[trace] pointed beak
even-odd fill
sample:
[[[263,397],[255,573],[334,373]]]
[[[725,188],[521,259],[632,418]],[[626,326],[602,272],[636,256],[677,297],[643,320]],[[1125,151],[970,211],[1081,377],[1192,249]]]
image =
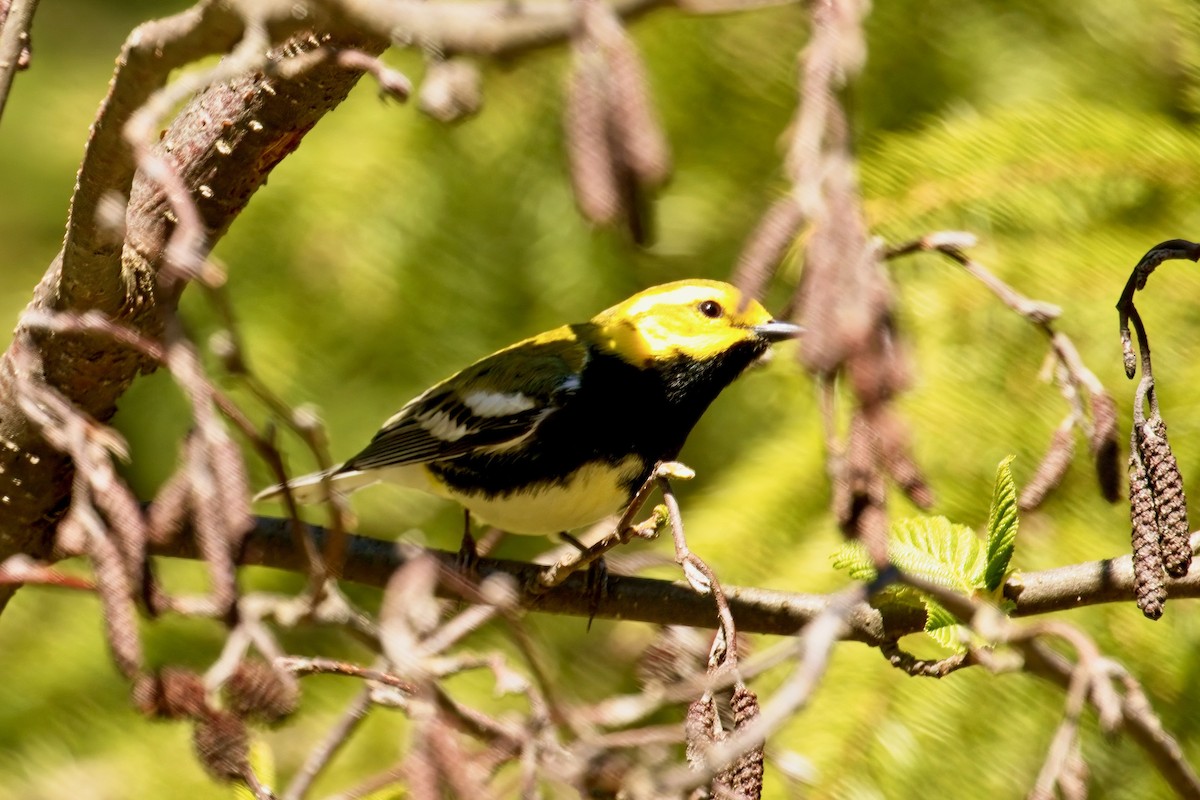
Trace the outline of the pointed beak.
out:
[[[769,342],[776,342],[796,338],[806,331],[802,326],[787,322],[776,320],[771,320],[765,323],[755,326],[751,329],[759,336]]]

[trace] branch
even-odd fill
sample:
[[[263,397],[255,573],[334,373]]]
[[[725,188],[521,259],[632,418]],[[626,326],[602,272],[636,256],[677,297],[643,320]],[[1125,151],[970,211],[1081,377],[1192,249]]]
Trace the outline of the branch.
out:
[[[607,594],[597,601],[587,590],[586,576],[573,573],[561,585],[541,595],[524,587],[535,586],[544,565],[488,558],[477,563],[480,581],[494,575],[510,577],[517,588],[519,605],[533,611],[574,616],[638,621],[666,625],[682,625],[712,629],[717,627],[712,598],[682,584],[658,579],[610,575]],[[1014,616],[1030,616],[1103,603],[1131,601],[1135,595],[1131,556],[1125,556],[1012,576],[1004,588],[1005,597],[1015,603]],[[829,608],[832,596],[790,593],[750,587],[725,587],[729,606],[741,632],[792,636]],[[844,639],[879,646],[907,634],[924,630],[925,612],[911,607],[887,606],[878,609],[861,602],[852,607],[845,619]],[[304,574],[304,557],[294,546],[290,519],[258,517],[241,553],[240,565],[266,566]],[[408,562],[405,549],[393,542],[347,534],[344,579],[383,589],[394,571]],[[199,557],[194,541],[185,535],[155,549],[157,555],[194,559]],[[1200,598],[1200,574],[1170,581],[1172,596]],[[445,572],[457,570],[457,553],[431,550]],[[327,534],[323,527],[308,525],[308,532],[320,546]],[[452,587],[440,585],[437,593],[444,597],[460,597]],[[1200,533],[1193,535],[1193,543],[1200,543]]]
[[[446,2],[431,4],[416,0],[319,0],[330,15],[342,16],[353,25],[399,44],[435,51],[445,55],[470,54],[493,57],[512,56],[534,49],[565,41],[576,21],[576,14],[570,2],[524,2],[509,0],[488,0],[484,2]],[[611,11],[622,18],[635,18],[657,7],[673,5],[672,0],[614,0]]]
[[[333,63],[317,64],[302,77],[285,81],[252,74],[207,89],[187,104],[162,137],[156,152],[170,162],[194,200],[205,230],[205,247],[213,246],[272,171],[323,115],[339,104],[362,74]],[[71,237],[34,294],[31,310],[100,308],[134,330],[158,340],[162,322],[178,301],[178,291],[160,292],[155,284],[165,246],[174,227],[169,205],[159,185],[141,174],[131,180],[129,155],[120,140],[122,124],[156,84],[130,73],[129,81],[138,85],[125,88],[122,68],[96,124],[73,201],[72,230],[96,229],[93,199],[129,186],[125,241],[106,244],[93,236]],[[65,508],[70,482],[70,460],[48,445],[17,404],[17,384],[24,379],[44,379],[90,416],[101,421],[112,415],[116,401],[138,374],[153,367],[148,359],[102,337],[34,331],[23,325],[17,329],[14,345],[38,350],[45,365],[44,374],[24,375],[11,347],[0,360],[0,499],[5,513],[0,516],[0,559],[22,551],[39,557],[49,552],[49,532]],[[230,21],[206,5],[194,9],[184,21],[197,26],[209,19],[205,35],[177,43],[191,57],[232,39]],[[367,37],[344,37],[335,41],[294,40],[293,51],[331,44],[371,51],[383,50],[384,42]],[[135,62],[148,56],[131,43],[126,55]],[[176,54],[158,64],[164,78]],[[0,608],[9,594],[0,591]],[[160,29],[141,27],[142,35]]]
[[[2,116],[16,72],[28,67],[30,55],[29,31],[39,0],[0,0],[0,118]]]

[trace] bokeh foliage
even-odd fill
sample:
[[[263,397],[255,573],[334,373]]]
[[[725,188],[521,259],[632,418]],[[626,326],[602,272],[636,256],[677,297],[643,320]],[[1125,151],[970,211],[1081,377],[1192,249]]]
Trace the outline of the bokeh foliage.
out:
[[[588,315],[646,285],[686,276],[724,277],[761,210],[782,191],[779,144],[795,106],[796,56],[807,34],[799,6],[731,16],[689,17],[664,10],[634,24],[676,156],[676,174],[658,199],[656,246],[637,253],[620,233],[589,231],[576,215],[566,183],[560,121],[565,54],[556,50],[485,68],[486,107],[479,117],[450,128],[377,98],[368,80],[282,165],[217,249],[254,368],[290,402],[318,404],[329,427],[335,457],[350,454],[407,398],[460,366],[520,336]],[[1200,216],[1193,189],[1200,166],[1200,10],[1189,0],[1083,0],[1067,5],[1019,0],[899,0],[879,4],[869,19],[866,72],[847,89],[870,224],[886,240],[899,241],[941,229],[968,229],[982,238],[974,255],[1025,294],[1063,306],[1062,324],[1128,415],[1132,389],[1121,373],[1114,303],[1131,265],[1152,244],[1171,237],[1197,238]],[[860,645],[844,645],[812,706],[772,744],[808,758],[815,783],[805,797],[1022,797],[1035,776],[1061,710],[1061,693],[1024,676],[995,678],[973,668],[939,682],[908,679]],[[145,724],[128,706],[125,687],[108,662],[93,598],[23,590],[0,621],[0,798],[225,797],[191,760],[186,728]],[[1037,380],[1046,342],[971,279],[933,255],[893,265],[917,377],[903,404],[939,499],[936,512],[978,528],[985,524],[995,464],[1012,451],[1018,483],[1029,476],[1065,408],[1054,387]],[[691,542],[726,582],[819,592],[842,584],[828,559],[840,541],[831,519],[812,386],[787,356],[727,391],[700,425],[682,455],[700,474],[683,498]],[[0,310],[13,321],[59,246],[74,170],[120,43],[134,24],[182,3],[43,2],[34,29],[34,69],[19,76],[0,133]],[[1067,613],[1137,674],[1194,763],[1200,761],[1200,622],[1186,600],[1151,624],[1131,605]],[[1194,399],[1200,278],[1187,264],[1163,268],[1139,304],[1155,339],[1160,394],[1189,489],[1200,475],[1200,405]],[[1128,547],[1127,511],[1103,503],[1083,457],[1045,508],[1023,519],[1013,565],[1033,569],[1116,555]],[[628,663],[652,635],[642,626],[536,617],[554,669],[569,691],[591,699],[630,686]],[[134,448],[130,479],[147,496],[166,475],[189,417],[168,376],[140,380],[122,404],[118,424]],[[382,488],[356,497],[362,532],[384,538],[414,528],[442,547],[457,540],[458,511],[430,498]],[[1167,790],[1128,740],[1105,741],[1088,724],[1085,751],[1097,797],[1159,797]],[[267,735],[283,772],[289,773],[355,687],[338,678],[307,682],[304,710],[294,725]],[[377,713],[332,774],[328,789],[382,765],[403,741],[400,718]],[[200,666],[212,660],[222,638],[217,626],[182,621],[155,628],[150,653]],[[183,313],[199,338],[215,329],[204,297],[192,294]],[[296,647],[362,657],[336,636],[295,639]],[[390,61],[418,80],[424,67],[413,54],[392,54]],[[255,572],[250,585],[291,585],[286,577]],[[187,565],[168,565],[170,580],[200,581]],[[529,556],[541,542],[511,542],[504,553]],[[783,781],[768,768],[768,796],[786,797]],[[294,445],[296,470],[311,466]],[[487,691],[465,679],[462,692]]]

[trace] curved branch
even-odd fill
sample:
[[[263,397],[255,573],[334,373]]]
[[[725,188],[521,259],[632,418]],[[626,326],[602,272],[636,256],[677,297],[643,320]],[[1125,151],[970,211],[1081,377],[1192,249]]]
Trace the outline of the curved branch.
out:
[[[657,579],[610,575],[608,593],[596,604],[583,575],[573,574],[560,586],[541,594],[526,588],[535,585],[543,565],[497,559],[479,559],[479,577],[508,576],[518,586],[518,603],[529,610],[573,616],[631,620],[658,624],[716,628],[716,610],[712,596],[699,594],[684,584]],[[1004,588],[1005,596],[1015,604],[1014,616],[1028,616],[1110,602],[1133,602],[1134,596],[1131,557],[1125,556],[1012,576]],[[741,632],[793,635],[830,606],[831,596],[793,593],[749,587],[724,587],[729,604]],[[877,647],[924,628],[925,613],[916,607],[890,606],[877,609],[865,604],[855,605],[846,620],[846,639]],[[259,517],[242,550],[241,565],[264,566],[303,573],[306,568],[304,557],[294,546],[290,519]],[[394,571],[408,562],[406,551],[394,542],[347,534],[344,579],[365,585],[383,588]],[[195,559],[200,557],[191,538],[184,536],[155,550],[158,555]],[[1171,581],[1172,597],[1200,597],[1200,574]],[[457,570],[457,553],[436,550],[430,551],[447,571]],[[319,547],[327,533],[322,527],[308,526]],[[438,588],[440,596],[459,597],[447,582]]]
[[[53,309],[97,309],[114,316],[126,306],[127,298],[121,268],[122,239],[97,223],[97,212],[105,196],[128,198],[134,179],[134,157],[123,135],[124,125],[142,105],[167,82],[170,71],[197,59],[230,49],[241,33],[241,19],[222,3],[206,2],[172,16],[139,25],[128,37],[117,60],[117,67],[93,125],[77,177],[69,214],[61,261],[61,277],[55,282]]]
[[[194,198],[205,229],[207,247],[214,245],[279,162],[294,150],[319,119],[342,101],[362,74],[331,63],[317,65],[295,80],[279,80],[256,74],[211,87],[192,99],[165,132],[156,151],[173,166]],[[71,471],[69,459],[49,446],[17,405],[17,383],[42,377],[86,414],[103,421],[114,412],[116,401],[137,375],[153,367],[151,361],[103,337],[41,331],[19,326],[12,346],[0,359],[0,510],[0,559],[19,552],[42,556],[49,551],[50,530],[67,505]],[[156,287],[156,277],[174,222],[160,186],[139,173],[131,182],[124,241],[117,237],[120,259],[114,262],[108,252],[90,251],[69,271],[70,243],[58,257],[36,290],[30,309],[55,310],[67,304],[106,308],[108,315],[140,333],[157,339],[165,316],[178,302],[178,290],[164,294]],[[84,228],[95,221],[81,214],[83,196],[98,197],[108,191],[120,191],[129,167],[91,165],[92,144],[81,175],[71,218]],[[288,52],[333,44],[368,51],[381,52],[386,42],[369,36],[344,36],[333,41],[310,36],[291,39]],[[15,354],[21,347],[36,350],[44,367],[44,375],[25,375]],[[119,115],[98,119],[96,137],[120,137]],[[74,293],[69,287],[91,275],[96,285]],[[117,144],[94,152],[115,154]],[[143,97],[149,84],[129,95]],[[98,173],[104,185],[88,183]],[[9,595],[0,591],[0,609]]]

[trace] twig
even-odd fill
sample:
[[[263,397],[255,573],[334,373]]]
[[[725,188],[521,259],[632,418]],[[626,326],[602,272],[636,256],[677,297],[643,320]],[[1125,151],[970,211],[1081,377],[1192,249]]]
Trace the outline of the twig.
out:
[[[658,485],[658,471],[661,465],[657,466],[639,488],[617,522],[612,533],[581,552],[574,550],[542,570],[533,586],[535,591],[545,591],[561,585],[569,576],[599,560],[608,551],[635,538],[653,539],[665,521],[657,513],[650,519],[637,525],[632,524],[632,520],[644,505],[649,496]]]
[[[225,415],[254,446],[258,454],[269,466],[285,488],[284,499],[289,516],[295,523],[292,527],[294,541],[308,562],[306,573],[309,577],[310,593],[316,603],[321,598],[327,579],[326,569],[320,554],[305,534],[307,529],[300,523],[299,510],[287,487],[287,476],[279,450],[259,433],[251,421],[232,400],[213,383],[202,370],[193,368],[185,374],[172,372],[184,391],[193,394],[198,388],[209,396]],[[68,312],[51,312],[41,309],[32,309],[22,314],[21,325],[28,328],[62,332],[99,334],[140,353],[160,365],[170,368],[170,352],[167,346],[129,327],[110,320],[98,311],[91,311],[80,314]],[[261,387],[257,380],[250,380],[251,388],[268,407],[291,412],[274,394]],[[228,356],[245,365],[230,326],[232,350]],[[334,535],[330,540],[337,538],[338,527],[335,518]],[[291,420],[292,413],[283,413],[282,418]],[[218,310],[224,307],[221,302],[216,302]]]
[[[968,273],[981,282],[1008,307],[1038,329],[1047,337],[1058,368],[1051,373],[1059,379],[1061,389],[1071,409],[1070,423],[1090,439],[1103,494],[1110,502],[1118,499],[1115,485],[1116,455],[1114,431],[1107,427],[1113,421],[1102,418],[1111,404],[1111,397],[1094,372],[1084,364],[1074,343],[1068,335],[1055,328],[1055,323],[1061,315],[1061,309],[1053,304],[1029,298],[1010,286],[966,254],[965,249],[974,246],[975,238],[972,234],[955,231],[942,231],[884,250],[884,258],[889,260],[918,252],[937,252],[958,264]],[[1022,508],[1032,508],[1040,502],[1053,486],[1048,486],[1036,498],[1031,494],[1023,495]],[[1085,393],[1089,397],[1093,416],[1090,422],[1083,416],[1079,397]],[[1056,442],[1063,439],[1063,432],[1055,432]],[[1060,472],[1065,472],[1066,463],[1058,465]]]
[[[1165,731],[1136,681],[1117,664],[1101,657],[1095,643],[1081,631],[1064,623],[1052,620],[1021,626],[1005,617],[999,610],[934,583],[911,575],[902,575],[901,581],[931,596],[987,639],[1011,645],[1021,652],[1024,670],[1051,680],[1070,692],[1081,671],[1086,675],[1087,695],[1099,714],[1102,728],[1112,731],[1121,723],[1143,749],[1180,797],[1200,798],[1200,779],[1185,758],[1177,741]],[[1066,640],[1076,652],[1078,660],[1075,665],[1045,645],[1046,636]],[[1114,675],[1120,678],[1126,691],[1124,698],[1120,698],[1111,684]],[[985,649],[972,648],[975,657],[986,664],[991,657]]]
[[[9,585],[36,585],[90,591],[95,591],[96,587],[94,581],[59,571],[48,565],[38,562],[23,554],[18,554],[0,562],[0,584]]]
[[[826,610],[801,632],[795,646],[799,661],[792,673],[764,706],[752,723],[712,746],[705,754],[702,769],[696,769],[689,766],[674,769],[661,777],[662,796],[675,796],[686,790],[705,784],[744,753],[762,746],[768,736],[790,720],[795,713],[806,705],[825,673],[833,647],[845,634],[846,622],[855,606],[866,600],[867,586],[855,585],[834,596]]]
[[[1179,796],[1193,800],[1200,797],[1200,779],[1185,757],[1177,741],[1162,728],[1161,722],[1153,712],[1140,687],[1130,678],[1122,678],[1125,694],[1121,702],[1122,725],[1124,730],[1143,750],[1154,764],[1156,769]],[[1073,673],[1072,666],[1066,658],[1044,646],[1036,646],[1025,649],[1025,669],[1067,690]]]
[[[370,686],[365,686],[346,708],[335,724],[328,731],[320,743],[310,751],[304,762],[280,797],[280,800],[301,800],[319,775],[328,765],[365,718],[372,706],[373,691]]]
[[[719,645],[719,639],[723,638],[723,651],[718,658],[715,654],[709,668],[725,663],[735,667],[738,663],[737,642],[737,631],[728,600],[718,579],[708,564],[690,550],[686,541],[680,509],[669,480],[671,476],[689,478],[693,474],[690,469],[680,470],[678,464],[662,464],[655,470],[667,510],[675,547],[676,562],[681,566],[690,585],[699,592],[711,593],[715,602],[720,634],[713,646],[715,652]]]
[[[0,16],[0,118],[1,120],[16,72],[28,67],[29,39],[29,32],[39,0],[12,0],[7,6],[5,16]]]
[[[274,659],[275,665],[300,677],[316,674],[330,674],[357,678],[378,683],[397,689],[406,694],[416,693],[416,687],[411,682],[377,669],[365,667],[349,662],[319,657],[310,658],[295,656],[286,656]]]
[[[510,56],[561,42],[569,35],[575,20],[574,12],[569,3],[512,3],[507,0],[488,0],[484,2],[428,4],[415,0],[322,0],[318,3],[335,16],[342,17],[362,30],[391,38],[399,44],[438,52],[447,57],[460,54],[470,54],[494,57]],[[635,18],[657,7],[671,4],[671,0],[616,0],[610,8],[621,18]]]

